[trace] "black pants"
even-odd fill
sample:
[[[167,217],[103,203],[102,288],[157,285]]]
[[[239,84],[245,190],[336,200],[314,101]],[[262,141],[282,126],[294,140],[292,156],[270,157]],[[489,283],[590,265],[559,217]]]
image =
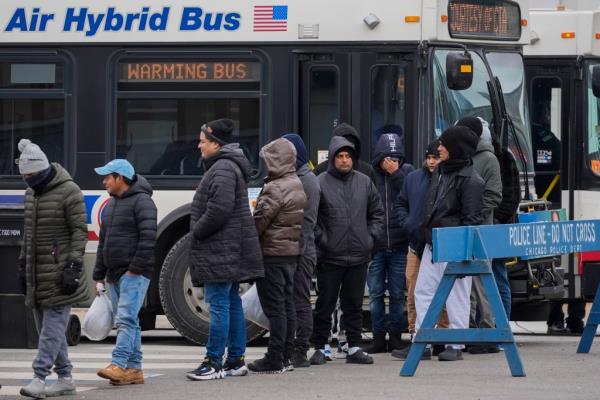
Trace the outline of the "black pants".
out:
[[[313,330],[313,321],[312,308],[310,302],[310,290],[312,278],[314,270],[314,262],[310,259],[299,255],[297,268],[294,275],[294,301],[296,317],[296,328],[294,344],[295,350],[306,353],[309,348],[309,340]]]
[[[281,361],[285,358],[291,358],[293,348],[296,322],[295,318],[293,281],[296,268],[296,257],[264,257],[264,269],[265,277],[257,282],[257,290],[262,308],[270,323],[270,334],[267,357],[273,360]]]
[[[549,326],[557,323],[562,324],[565,317],[563,310],[563,304],[567,302],[568,306],[567,311],[568,315],[565,322],[568,328],[574,331],[582,330],[584,326],[583,319],[585,316],[586,301],[579,299],[575,299],[573,300],[560,300],[551,302],[551,308],[547,323]]]
[[[318,295],[314,317],[314,341],[316,349],[323,349],[328,340],[329,333],[331,329],[331,316],[334,310],[339,296],[341,309],[343,313],[344,326],[349,347],[359,347],[361,343],[362,319],[362,309],[367,271],[367,263],[353,266],[340,266],[329,264],[320,264],[317,269],[317,285]]]

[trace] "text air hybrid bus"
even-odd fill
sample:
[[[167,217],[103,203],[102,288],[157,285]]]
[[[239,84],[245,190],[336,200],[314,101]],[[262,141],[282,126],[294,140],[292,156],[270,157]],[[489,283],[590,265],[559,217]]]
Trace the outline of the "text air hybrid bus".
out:
[[[600,66],[600,11],[534,10],[530,11],[531,45],[524,47],[527,87],[529,95],[535,183],[537,194],[549,200],[552,208],[566,208],[569,219],[600,219],[600,110],[599,91],[593,91],[593,71]],[[593,298],[600,279],[600,252],[578,253],[562,261],[568,268],[569,278],[567,297],[571,299]]]
[[[0,202],[21,202],[25,186],[13,161],[18,155],[16,144],[24,136],[39,144],[51,160],[64,164],[84,191],[88,214],[89,240],[86,256],[87,272],[93,267],[102,211],[109,198],[92,169],[114,158],[126,158],[152,183],[159,221],[155,271],[142,314],[143,327],[152,328],[156,314],[164,314],[181,334],[199,343],[206,341],[208,315],[201,289],[192,289],[185,250],[179,242],[188,231],[190,203],[203,172],[197,145],[201,124],[223,116],[235,120],[235,135],[255,169],[250,191],[250,202],[257,196],[266,169],[259,159],[259,148],[285,132],[298,132],[305,139],[313,164],[325,158],[332,128],[344,121],[358,128],[362,137],[361,159],[370,160],[370,149],[386,126],[401,131],[407,150],[407,161],[419,166],[427,143],[464,115],[480,115],[491,122],[495,134],[515,155],[525,183],[531,180],[533,171],[521,49],[529,42],[528,1],[422,0],[411,1],[279,0],[268,2],[206,0],[202,1],[146,2],[3,0],[0,23]],[[249,324],[248,339],[260,334],[261,328]],[[539,299],[532,288],[528,299]]]

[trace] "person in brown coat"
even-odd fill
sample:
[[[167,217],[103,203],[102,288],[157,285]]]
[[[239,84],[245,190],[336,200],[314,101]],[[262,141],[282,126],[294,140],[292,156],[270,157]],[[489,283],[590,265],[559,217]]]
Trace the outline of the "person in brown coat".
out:
[[[299,244],[303,219],[303,211],[307,200],[301,182],[296,174],[296,151],[292,143],[284,139],[277,139],[264,146],[259,155],[264,159],[268,172],[265,184],[257,200],[254,219],[262,248],[265,278],[257,282],[258,295],[264,312],[270,322],[270,336],[268,350],[264,357],[248,365],[249,370],[260,373],[280,373],[292,368],[289,360],[292,354],[295,330],[295,321],[293,280],[300,248]]]

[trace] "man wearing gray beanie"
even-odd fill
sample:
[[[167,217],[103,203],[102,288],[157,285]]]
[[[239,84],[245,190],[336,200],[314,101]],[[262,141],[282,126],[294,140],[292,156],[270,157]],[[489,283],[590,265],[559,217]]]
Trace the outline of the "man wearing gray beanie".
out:
[[[65,334],[70,316],[71,305],[87,300],[87,285],[82,274],[83,257],[87,240],[86,210],[82,192],[65,169],[57,163],[50,164],[42,149],[27,139],[23,139],[17,144],[21,155],[17,161],[20,172],[28,186],[25,193],[24,208],[24,241],[19,258],[20,263],[19,274],[25,294],[25,304],[33,309],[39,335],[38,352],[33,362],[34,379],[19,391],[21,395],[36,398],[40,398],[75,394],[76,390],[72,375],[72,365],[68,357],[68,347]],[[46,386],[45,380],[53,367],[59,378],[54,384]]]

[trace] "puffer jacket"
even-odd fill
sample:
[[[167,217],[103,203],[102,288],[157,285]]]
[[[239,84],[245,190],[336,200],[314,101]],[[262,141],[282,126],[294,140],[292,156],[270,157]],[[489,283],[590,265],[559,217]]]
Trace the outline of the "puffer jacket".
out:
[[[151,280],[154,267],[154,254],[157,231],[157,209],[151,197],[153,191],[147,180],[142,175],[136,175],[136,179],[126,192],[120,197],[113,196],[109,201],[103,211],[103,215],[96,260],[93,276],[94,280],[106,279],[110,283],[117,283],[122,276],[128,271],[137,274],[141,274]]]
[[[296,173],[296,151],[292,143],[285,139],[277,139],[261,148],[261,156],[264,160],[268,171],[268,176],[257,201],[253,217],[260,240],[263,256],[297,256],[301,253],[299,245],[304,214],[304,210],[307,200],[302,184]]]
[[[376,175],[376,186],[379,192],[385,214],[383,231],[381,235],[377,238],[374,250],[402,250],[406,251],[408,244],[408,237],[402,229],[395,215],[394,204],[401,190],[406,176],[415,169],[411,164],[403,162],[405,155],[404,146],[399,136],[395,134],[382,134],[379,139],[375,147],[374,156],[372,162]],[[379,165],[385,157],[392,157],[399,158],[401,163],[400,167],[397,171],[390,175],[381,169]]]
[[[193,285],[197,287],[206,282],[248,282],[264,276],[263,264],[260,246],[248,199],[247,183],[252,173],[252,166],[237,143],[224,145],[216,155],[204,160],[205,173],[197,189],[191,206],[190,269]]]
[[[501,204],[502,196],[502,182],[499,162],[495,155],[493,146],[491,142],[480,138],[475,154],[472,157],[473,167],[483,180],[485,184],[483,200],[483,205],[480,211],[483,216],[482,224],[493,224],[493,210]]]
[[[316,254],[315,238],[314,234],[317,218],[318,209],[320,200],[320,186],[317,178],[310,170],[308,164],[304,164],[296,172],[303,186],[307,198],[307,202],[304,211],[304,219],[302,225],[300,243],[300,254],[315,263],[317,259]]]
[[[19,259],[25,261],[26,293],[26,303],[29,307],[42,308],[70,305],[86,301],[88,296],[86,279],[81,279],[78,289],[71,295],[63,295],[61,285],[64,267],[67,263],[76,262],[82,264],[87,238],[86,210],[82,192],[65,169],[57,163],[52,163],[55,174],[38,196],[30,187],[25,192],[24,211],[24,240]]]
[[[354,148],[349,141],[342,137],[333,137],[330,143],[329,152],[329,168],[327,172],[318,176],[321,193],[315,238],[318,248],[318,257],[320,263],[344,266],[352,266],[367,263],[370,259],[376,238],[382,233],[384,216],[379,194],[374,184],[370,178],[354,169],[343,175],[336,170],[334,164],[334,157],[337,152],[344,147]]]
[[[403,188],[396,199],[396,205],[395,209],[397,222],[400,226],[402,231],[409,239],[409,246],[415,251],[419,246],[419,230],[422,223],[423,214],[423,210],[431,179],[432,174],[425,165],[423,167],[408,174],[404,180]]]

